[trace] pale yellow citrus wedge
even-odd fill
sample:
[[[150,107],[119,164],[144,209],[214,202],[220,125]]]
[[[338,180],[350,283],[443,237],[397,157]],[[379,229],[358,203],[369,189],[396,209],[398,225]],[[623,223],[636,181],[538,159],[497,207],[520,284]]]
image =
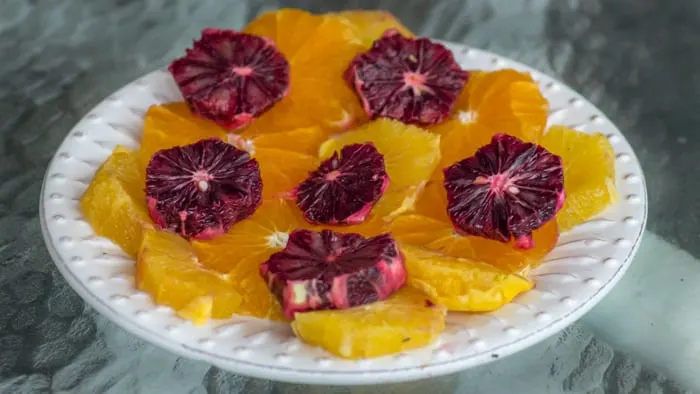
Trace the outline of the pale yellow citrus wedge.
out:
[[[307,343],[318,346],[337,356],[351,359],[377,357],[423,347],[433,342],[445,328],[445,307],[435,305],[421,292],[409,287],[404,287],[386,300],[344,310],[331,310],[297,313],[292,323],[292,327],[297,336]]]
[[[563,126],[554,126],[547,131],[542,141],[542,145],[551,152],[561,157],[564,167],[564,186],[566,197],[564,205],[557,215],[557,221],[562,231],[567,231],[602,211],[608,206],[617,202],[618,198],[615,183],[615,159],[613,150],[607,138],[600,133],[590,134],[583,133]]]
[[[136,265],[136,287],[151,295],[156,303],[169,306],[183,315],[197,324],[211,318],[228,318],[238,311],[242,297],[221,275],[202,266],[190,244],[178,235],[169,232],[149,230],[144,235]],[[212,297],[210,305],[206,297]]]
[[[508,303],[517,295],[532,288],[532,283],[524,277],[516,274],[509,273],[493,266],[479,261],[453,257],[423,248],[406,244],[401,244],[401,250],[405,257],[405,262],[408,275],[408,284],[420,290],[429,296],[432,301],[454,311],[482,312],[495,310]]]
[[[124,252],[131,256],[135,257],[140,246],[144,231],[154,227],[146,208],[145,185],[145,178],[137,154],[123,147],[117,147],[110,156],[97,171],[95,177],[81,198],[80,207],[82,213],[97,235],[108,238],[121,247]]]

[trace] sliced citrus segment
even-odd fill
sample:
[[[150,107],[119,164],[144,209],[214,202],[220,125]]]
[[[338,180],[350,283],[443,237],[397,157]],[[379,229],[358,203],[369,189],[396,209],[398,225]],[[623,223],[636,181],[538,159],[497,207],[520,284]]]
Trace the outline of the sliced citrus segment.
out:
[[[564,169],[564,186],[566,197],[563,207],[557,216],[557,221],[562,231],[567,231],[604,210],[607,206],[616,202],[618,198],[615,183],[615,175],[614,152],[609,142],[605,136],[599,133],[593,134],[587,134],[562,126],[555,126],[549,129],[542,140],[543,147],[562,158]]]
[[[144,192],[145,182],[145,176],[136,153],[120,146],[116,148],[98,170],[94,178],[80,200],[80,210],[97,235],[108,238],[117,244],[130,256],[135,257],[140,246],[144,230],[154,226],[146,208],[146,197]]]
[[[402,244],[401,249],[405,257],[408,274],[408,284],[420,290],[429,296],[432,301],[454,311],[482,312],[495,310],[508,303],[516,296],[532,288],[532,283],[522,276],[506,272],[489,264],[473,260],[449,256],[419,247]]]
[[[387,300],[349,309],[319,311],[296,314],[292,327],[297,336],[309,344],[319,346],[331,353],[340,357],[353,359],[377,357],[396,353],[425,346],[434,341],[443,330],[445,325],[445,308],[435,305],[422,293],[409,287],[404,287]]]
[[[276,127],[291,128],[306,127],[317,123],[330,130],[336,130],[344,128],[363,119],[364,115],[361,107],[353,92],[343,79],[342,74],[353,57],[365,48],[356,28],[345,19],[311,14],[300,10],[284,9],[261,15],[244,28],[245,32],[260,35],[274,40],[278,48],[289,61],[291,81],[289,95],[278,103],[249,126],[248,130],[259,133],[264,133]]]
[[[516,273],[525,275],[533,268],[540,264],[543,259],[554,247],[558,239],[558,232],[556,222],[551,221],[533,232],[534,247],[527,250],[516,248],[515,242],[505,243],[480,237],[459,235],[454,229],[450,223],[415,214],[407,214],[396,218],[390,225],[391,232],[400,243],[427,248],[450,256],[485,262],[509,273]]]
[[[241,302],[241,295],[233,289],[231,285],[219,275],[201,266],[194,250],[186,240],[173,233],[152,230],[148,230],[144,235],[136,264],[136,286],[151,295],[156,303],[169,306],[178,311],[185,310],[184,315],[196,322],[200,322],[209,318],[229,318],[237,311]],[[208,296],[212,298],[211,309],[206,304],[206,299],[201,299]]]
[[[351,131],[332,137],[322,144],[319,153],[322,159],[328,158],[336,151],[349,144],[371,142],[384,157],[386,171],[390,181],[389,186],[382,197],[372,210],[372,215],[383,217],[392,216],[412,208],[413,203],[423,184],[433,172],[440,158],[439,148],[440,137],[434,133],[429,133],[418,127],[387,119],[377,119]]]
[[[489,143],[494,135],[501,133],[517,137],[527,142],[537,142],[543,133],[548,114],[548,104],[529,74],[508,69],[489,72],[475,71],[471,73],[469,79],[454,108],[453,113],[448,120],[432,128],[431,131],[442,135],[441,146],[442,159],[440,169],[450,166],[460,160],[473,155],[477,149]]]
[[[259,267],[274,253],[281,250],[285,247],[289,233],[298,228],[310,228],[293,202],[280,199],[265,201],[253,216],[235,225],[224,235],[211,241],[196,241],[192,243],[203,266],[224,273],[228,273],[228,279],[233,286],[244,298],[238,313],[264,318],[281,319],[281,312],[279,306],[260,275]]]
[[[209,319],[212,314],[213,304],[213,296],[202,296],[195,299],[189,303],[183,308],[177,312],[177,315],[183,318],[191,321],[198,326],[205,324]]]
[[[383,33],[390,29],[396,29],[402,35],[406,37],[412,37],[415,35],[393,15],[389,11],[373,10],[349,10],[330,15],[344,18],[354,25],[360,34],[360,38],[366,47],[370,47],[374,41],[381,37]]]
[[[277,198],[285,194],[292,192],[295,187],[307,177],[309,173],[318,167],[319,161],[316,157],[300,153],[275,149],[261,149],[255,152],[254,158],[258,160],[259,165],[263,182],[263,199]]]
[[[188,145],[207,138],[217,138],[229,143],[254,155],[259,149],[279,149],[315,155],[320,144],[324,137],[324,133],[319,127],[313,126],[296,129],[275,129],[263,134],[255,133],[249,130],[237,133],[230,133],[211,121],[199,117],[190,111],[185,103],[178,102],[160,105],[151,106],[146,114],[142,141],[139,153],[145,165],[157,151],[178,146]]]

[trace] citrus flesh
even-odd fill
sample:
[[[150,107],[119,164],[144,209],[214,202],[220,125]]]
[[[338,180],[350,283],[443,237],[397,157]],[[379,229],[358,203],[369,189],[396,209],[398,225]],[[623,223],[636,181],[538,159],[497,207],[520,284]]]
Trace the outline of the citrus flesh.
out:
[[[600,213],[608,206],[617,202],[618,198],[615,183],[615,158],[613,150],[608,140],[604,135],[599,133],[587,134],[562,126],[552,126],[542,139],[543,146],[551,152],[561,157],[564,168],[564,187],[566,195],[566,199],[562,208],[557,215],[557,221],[562,231],[567,231]]]
[[[405,262],[408,275],[408,284],[420,290],[429,296],[433,302],[454,311],[483,312],[495,310],[508,303],[517,295],[532,288],[532,282],[520,275],[507,272],[492,265],[474,260],[454,257],[416,246],[401,244],[401,250],[405,257]]]
[[[412,209],[416,199],[421,190],[424,183],[428,180],[435,169],[440,159],[439,147],[440,143],[440,136],[425,131],[418,127],[387,119],[377,119],[350,131],[332,137],[322,144],[319,151],[320,159],[326,159],[346,145],[350,144],[371,142],[384,157],[386,171],[389,177],[389,186],[372,210],[371,216],[389,218]]]
[[[337,356],[351,359],[377,357],[423,347],[433,342],[445,328],[445,307],[434,304],[421,292],[406,286],[386,300],[344,310],[328,310],[303,313],[297,313],[292,323],[292,327],[296,335],[309,344],[319,346]]]
[[[441,170],[463,159],[474,155],[477,149],[489,143],[494,135],[501,133],[511,135],[527,142],[538,142],[544,131],[548,114],[548,103],[539,90],[538,86],[529,74],[508,69],[493,71],[472,71],[466,85],[456,103],[452,114],[448,120],[432,128],[431,131],[441,135],[441,149],[442,159],[436,177],[441,179]]]
[[[364,113],[357,99],[342,77],[344,71],[354,56],[365,48],[358,30],[347,19],[323,15],[314,15],[301,10],[284,9],[277,11],[264,13],[246,26],[242,31],[272,39],[290,63],[290,93],[270,110],[255,120],[246,130],[257,133],[263,133],[280,127],[288,129],[318,125],[330,131],[343,129],[364,120]]]
[[[117,147],[97,171],[92,181],[80,200],[80,209],[85,218],[90,224],[97,235],[108,238],[120,246],[123,251],[132,257],[136,256],[140,246],[144,230],[155,227],[146,209],[145,182],[145,175],[140,165],[137,154],[123,147]]]
[[[358,31],[362,42],[367,48],[371,47],[372,43],[383,35],[388,29],[395,29],[402,35],[406,37],[412,37],[415,35],[393,15],[390,12],[378,10],[350,10],[328,15],[347,19]]]
[[[210,318],[230,318],[239,308],[242,298],[222,276],[202,266],[194,250],[186,240],[175,234],[163,231],[149,230],[145,232],[136,263],[136,287],[151,295],[156,303],[169,306],[195,323],[201,323]],[[211,297],[210,301],[202,297]]]

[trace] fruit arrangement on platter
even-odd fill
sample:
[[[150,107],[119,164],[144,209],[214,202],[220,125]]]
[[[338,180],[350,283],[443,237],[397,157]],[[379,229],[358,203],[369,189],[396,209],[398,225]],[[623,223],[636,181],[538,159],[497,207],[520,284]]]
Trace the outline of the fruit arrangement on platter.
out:
[[[556,245],[560,234],[591,218],[616,201],[613,151],[605,137],[558,126],[547,128],[548,104],[529,74],[510,69],[492,71],[463,70],[446,47],[429,39],[416,37],[388,12],[356,11],[317,15],[288,8],[261,15],[242,30],[206,29],[187,52],[168,67],[185,101],[151,106],[145,116],[141,144],[137,151],[118,146],[100,168],[79,202],[82,213],[97,234],[110,239],[136,260],[136,286],[196,325],[237,315],[289,322],[298,338],[343,358],[376,357],[425,346],[434,341],[445,327],[445,313],[478,313],[496,310],[536,285],[528,275]]]

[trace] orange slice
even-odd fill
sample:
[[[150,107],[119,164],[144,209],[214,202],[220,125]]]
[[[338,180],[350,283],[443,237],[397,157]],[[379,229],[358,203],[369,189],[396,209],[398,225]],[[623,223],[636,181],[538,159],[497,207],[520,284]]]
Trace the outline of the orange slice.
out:
[[[292,327],[297,336],[307,343],[318,346],[337,356],[352,359],[377,357],[422,347],[432,343],[445,328],[445,307],[433,305],[423,293],[405,286],[387,300],[345,310],[327,310],[296,314]]]
[[[144,231],[154,226],[146,209],[145,184],[144,174],[140,166],[137,154],[123,147],[117,147],[97,171],[93,180],[81,198],[80,207],[82,213],[97,235],[108,238],[121,247],[124,252],[131,256],[135,257],[140,246]]]
[[[387,119],[377,119],[351,131],[332,137],[322,144],[320,150],[320,157],[324,159],[329,157],[344,146],[349,144],[371,142],[384,157],[386,170],[390,180],[389,186],[382,197],[373,209],[371,216],[390,217],[411,210],[424,184],[433,172],[440,159],[439,147],[440,139],[438,135],[427,132],[418,127]]]
[[[263,133],[276,129],[288,129],[313,126],[317,124],[329,130],[336,130],[345,128],[364,119],[364,114],[358,99],[343,78],[343,73],[354,56],[365,48],[356,28],[344,18],[314,15],[304,11],[288,9],[262,14],[244,28],[244,32],[267,37],[273,40],[290,64],[290,91],[288,96],[279,102],[274,107],[254,121],[247,129],[252,132]]]
[[[192,243],[203,266],[224,273],[228,273],[228,279],[235,289],[244,297],[239,313],[264,318],[281,319],[281,312],[279,306],[260,275],[259,266],[274,253],[283,249],[286,245],[289,232],[299,228],[312,228],[305,221],[301,213],[293,203],[280,199],[265,201],[253,216],[236,224],[223,236],[207,241],[196,241]]]
[[[153,154],[160,150],[194,143],[205,138],[216,138],[230,143],[241,149],[248,151],[259,162],[263,184],[263,198],[271,198],[291,190],[318,166],[318,160],[315,156],[324,135],[321,129],[317,127],[300,128],[274,133],[259,134],[244,132],[240,134],[228,133],[214,123],[194,115],[184,103],[173,103],[150,107],[146,115],[143,138],[139,154],[143,166],[145,167]]]
[[[605,136],[599,133],[593,134],[587,134],[561,126],[554,126],[548,130],[542,140],[542,144],[546,149],[562,158],[564,169],[564,183],[566,198],[563,208],[557,215],[557,221],[562,231],[567,231],[602,211],[608,206],[615,203],[618,198],[615,183],[615,175],[614,152],[609,142]]]
[[[156,303],[172,307],[182,316],[198,324],[205,322],[210,318],[229,318],[237,311],[242,297],[219,275],[201,266],[195,252],[186,240],[173,233],[151,230],[147,230],[144,235],[136,264],[136,286],[151,295]]]
[[[491,265],[477,261],[449,256],[419,247],[402,244],[401,250],[405,257],[405,262],[408,275],[408,284],[420,290],[429,296],[435,303],[446,306],[450,310],[458,311],[481,312],[495,310],[508,303],[517,295],[532,288],[532,283],[520,275],[509,273]]]
[[[371,47],[374,41],[380,38],[384,32],[390,29],[395,29],[405,37],[412,37],[415,35],[406,27],[393,15],[389,11],[373,10],[351,10],[329,15],[345,18],[354,25],[359,33],[362,41],[367,48]]]
[[[529,142],[537,142],[543,133],[548,114],[548,104],[540,92],[538,87],[529,74],[508,69],[490,72],[476,71],[471,73],[468,81],[454,108],[453,113],[448,120],[432,128],[431,131],[442,135],[441,146],[442,159],[440,169],[446,168],[459,161],[474,154],[477,149],[489,143],[494,134],[502,133],[514,136]]]

